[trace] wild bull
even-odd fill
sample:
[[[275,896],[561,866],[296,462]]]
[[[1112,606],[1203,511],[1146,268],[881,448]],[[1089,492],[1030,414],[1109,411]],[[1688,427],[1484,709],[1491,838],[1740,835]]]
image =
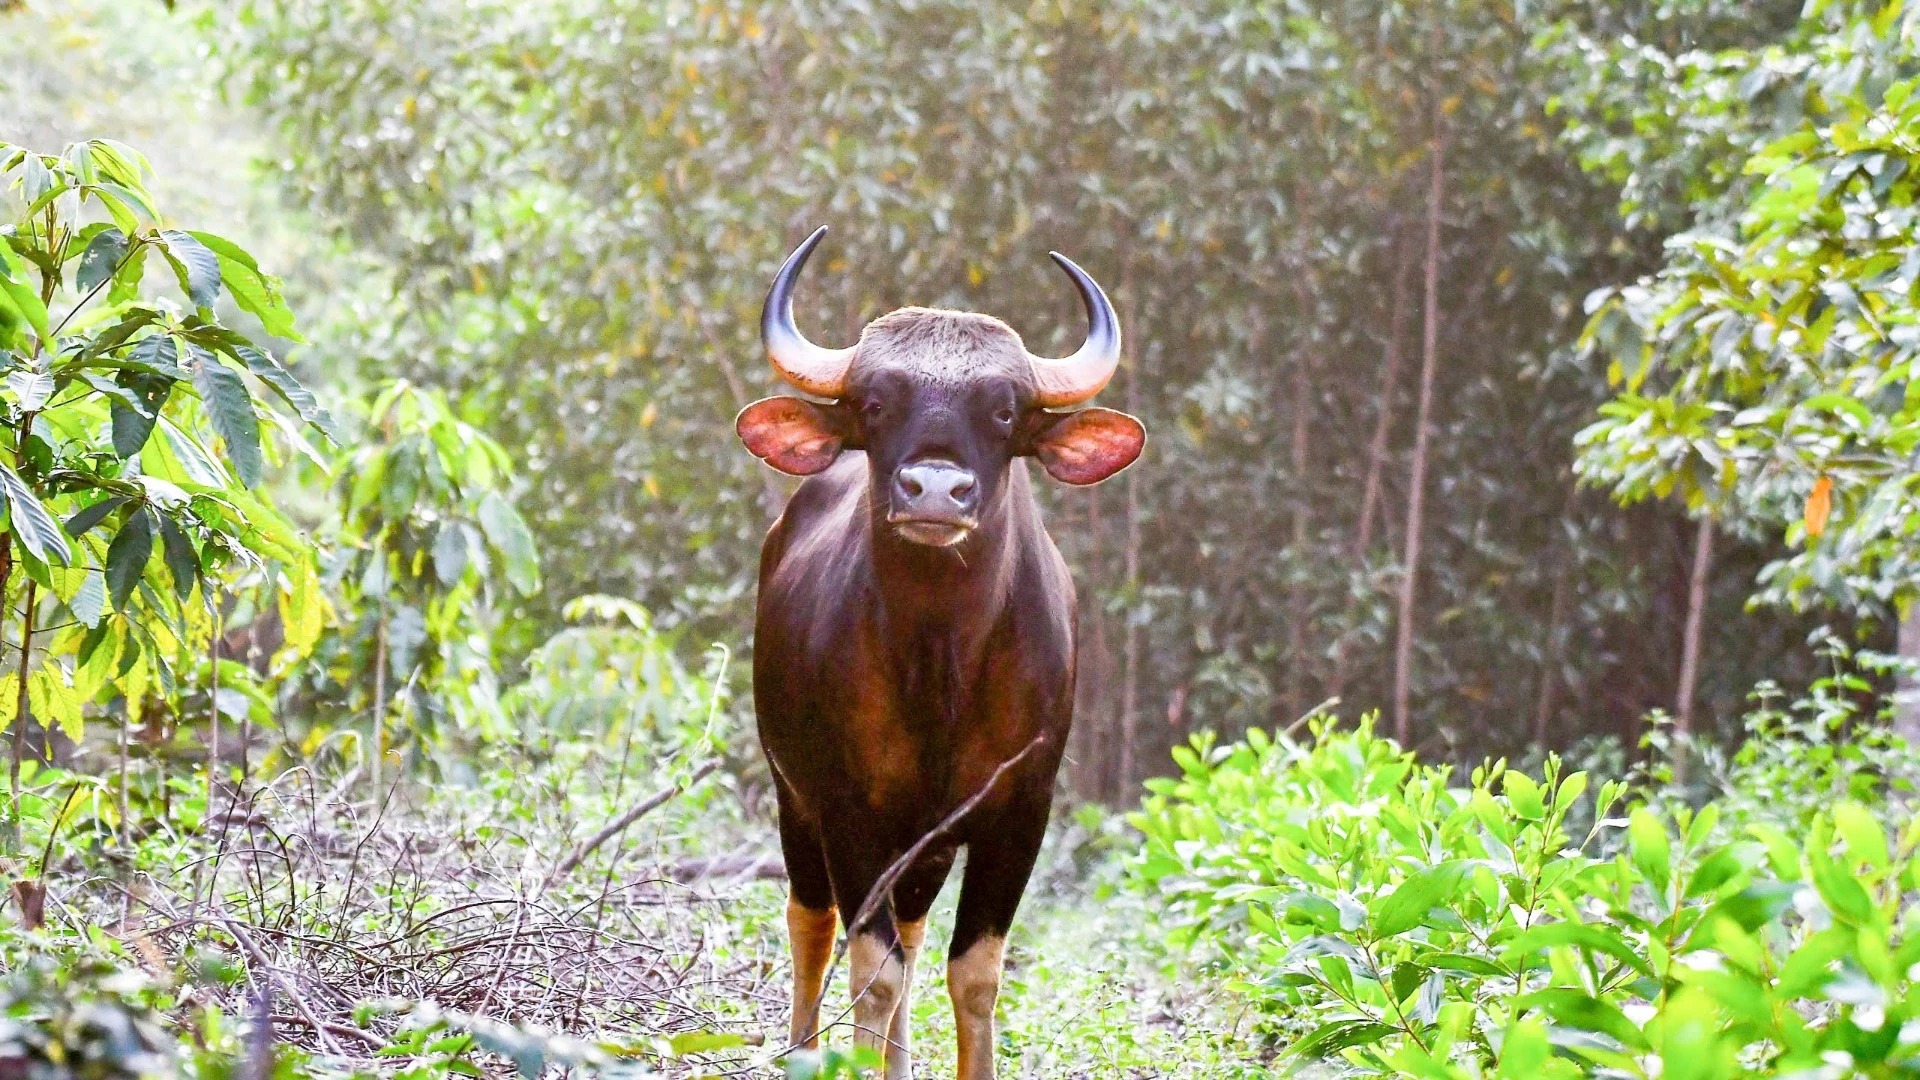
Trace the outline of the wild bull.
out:
[[[735,425],[747,448],[780,472],[806,477],[764,540],[753,668],[759,734],[777,790],[779,830],[791,887],[787,913],[793,961],[792,1043],[813,1047],[837,920],[847,920],[856,1042],[884,1050],[889,1079],[910,1075],[908,998],[927,913],[962,846],[968,851],[946,974],[958,1032],[958,1078],[993,1077],[993,1022],[1006,937],[1042,842],[1056,774],[1072,718],[1076,661],[1074,588],[1067,569],[1040,518],[1025,458],[1067,484],[1095,484],[1133,463],[1146,439],[1139,420],[1105,408],[1058,411],[1087,401],[1113,377],[1122,351],[1119,323],[1102,289],[1072,261],[1052,254],[1079,292],[1091,325],[1084,345],[1065,360],[1034,357],[1005,322],[976,313],[908,307],[873,320],[849,349],[814,346],[795,327],[791,303],[796,278],[826,231],[823,226],[789,255],[770,288],[762,315],[762,340],[779,377],[818,400],[772,397],[744,408]],[[859,914],[878,884],[882,902]]]

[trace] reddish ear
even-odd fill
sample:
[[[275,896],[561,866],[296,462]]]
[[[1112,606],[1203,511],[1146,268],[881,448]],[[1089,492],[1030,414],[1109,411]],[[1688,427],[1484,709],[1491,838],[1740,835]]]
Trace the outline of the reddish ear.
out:
[[[747,448],[756,456],[783,473],[800,476],[818,473],[831,465],[841,451],[845,439],[835,416],[825,407],[797,398],[783,396],[764,399],[747,406],[736,418],[736,431]]]
[[[1112,410],[1096,407],[1060,415],[1034,437],[1033,451],[1049,475],[1067,484],[1090,485],[1104,480],[1130,465],[1142,452],[1146,438],[1144,426],[1135,417]]]

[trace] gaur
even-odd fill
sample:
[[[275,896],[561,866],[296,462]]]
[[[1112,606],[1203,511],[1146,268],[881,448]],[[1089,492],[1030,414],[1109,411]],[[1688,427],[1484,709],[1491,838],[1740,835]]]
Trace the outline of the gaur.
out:
[[[787,911],[793,961],[792,1043],[813,1047],[837,920],[852,920],[873,887],[923,837],[975,799],[899,876],[870,918],[846,929],[856,1042],[884,1050],[888,1078],[909,1076],[909,991],[929,909],[961,847],[967,852],[946,976],[958,1033],[960,1080],[993,1077],[994,1015],[1007,933],[1040,849],[1073,709],[1076,660],[1075,586],[1042,521],[1025,459],[1066,484],[1093,485],[1131,464],[1145,445],[1145,428],[1132,416],[1102,408],[1061,411],[1089,400],[1112,378],[1121,356],[1121,335],[1114,309],[1094,280],[1063,255],[1051,255],[1079,290],[1091,327],[1082,348],[1063,360],[1033,356],[1007,323],[979,313],[907,307],[874,319],[850,348],[828,349],[809,342],[794,325],[794,281],[826,231],[823,226],[794,250],[775,276],[762,313],[762,341],[778,376],[818,401],[789,396],[759,400],[739,413],[736,430],[749,450],[780,472],[805,477],[765,539],[760,565],[753,676],[759,735],[776,788],[779,832],[791,888]]]

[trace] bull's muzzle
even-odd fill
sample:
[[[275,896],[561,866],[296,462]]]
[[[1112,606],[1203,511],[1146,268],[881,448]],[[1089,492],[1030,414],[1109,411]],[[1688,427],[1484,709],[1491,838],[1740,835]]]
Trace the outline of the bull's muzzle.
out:
[[[904,465],[896,471],[891,488],[888,521],[900,536],[915,543],[943,547],[959,543],[977,526],[978,484],[973,472],[950,462],[930,461]]]

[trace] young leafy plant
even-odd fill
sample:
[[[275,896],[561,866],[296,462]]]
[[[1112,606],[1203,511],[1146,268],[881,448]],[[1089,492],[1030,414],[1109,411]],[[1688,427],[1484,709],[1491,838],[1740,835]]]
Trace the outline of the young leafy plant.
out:
[[[302,448],[304,426],[331,433],[331,419],[263,341],[225,322],[223,297],[258,321],[265,336],[299,340],[277,284],[242,247],[220,236],[171,227],[147,191],[148,164],[138,152],[109,140],[90,140],[49,155],[0,142],[0,188],[7,201],[0,237],[0,492],[7,519],[0,535],[0,600],[21,618],[12,668],[0,677],[0,721],[12,725],[12,822],[17,830],[22,813],[20,776],[35,722],[80,740],[89,711],[118,698],[129,725],[157,700],[176,714],[186,692],[205,684],[216,760],[221,674],[239,680],[244,672],[212,655],[225,611],[221,591],[242,582],[282,592],[297,606],[318,603],[313,546],[257,490],[275,451],[272,429]]]
[[[377,776],[390,744],[415,736],[431,746],[448,727],[492,738],[507,732],[497,700],[491,614],[503,594],[530,596],[540,588],[540,567],[531,532],[509,498],[514,466],[499,444],[454,414],[443,394],[400,380],[376,396],[353,444],[342,452],[334,470],[342,509],[340,544],[324,571],[344,607],[358,616],[320,646],[325,668],[311,676],[309,697],[342,705],[350,715],[372,717],[373,773]],[[324,726],[315,726],[310,741],[329,733]]]
[[[1756,821],[1731,840],[1717,833],[1718,807],[1664,813],[1643,805],[1615,818],[1625,786],[1604,783],[1587,807],[1588,778],[1549,759],[1539,779],[1491,763],[1459,786],[1448,768],[1421,765],[1366,724],[1344,733],[1322,718],[1305,746],[1254,733],[1244,744],[1219,748],[1203,737],[1176,754],[1183,775],[1156,782],[1135,822],[1147,839],[1134,878],[1167,901],[1167,920],[1183,939],[1210,944],[1219,963],[1268,1011],[1294,1059],[1335,1057],[1361,1073],[1431,1077],[1589,1075],[1718,1077],[1797,1074],[1843,1060],[1865,1071],[1911,1069],[1920,1053],[1920,937],[1912,936],[1920,823],[1845,800],[1819,811],[1800,835]],[[1574,839],[1569,824],[1584,812],[1592,823]]]

